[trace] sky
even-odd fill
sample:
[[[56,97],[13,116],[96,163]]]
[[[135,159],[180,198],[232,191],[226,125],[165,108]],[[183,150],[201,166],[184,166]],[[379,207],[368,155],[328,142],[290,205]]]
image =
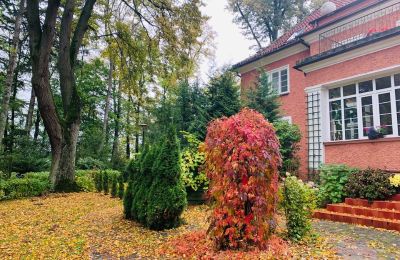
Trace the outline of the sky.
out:
[[[225,65],[232,65],[248,57],[255,52],[249,48],[254,45],[254,42],[246,39],[242,34],[239,26],[233,23],[233,15],[230,11],[226,9],[227,4],[227,0],[203,0],[206,5],[203,9],[204,14],[210,17],[209,24],[216,34],[214,41],[215,49],[215,56],[213,60],[204,60],[200,68],[203,81],[207,81],[208,75],[211,67],[214,65],[221,67]]]

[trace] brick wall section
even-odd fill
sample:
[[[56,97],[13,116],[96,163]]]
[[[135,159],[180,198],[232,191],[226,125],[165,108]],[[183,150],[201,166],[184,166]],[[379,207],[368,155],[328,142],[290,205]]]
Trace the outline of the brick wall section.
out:
[[[304,90],[306,86],[304,73],[293,69],[293,67],[297,60],[305,58],[309,55],[309,51],[305,51],[267,65],[264,69],[268,71],[287,65],[289,65],[290,87],[290,94],[281,96],[282,107],[281,108],[283,116],[292,116],[292,122],[300,127],[302,138],[300,144],[300,150],[298,154],[301,159],[301,164],[300,173],[303,177],[307,177],[307,156],[306,133],[306,99]],[[242,93],[244,93],[248,88],[253,86],[258,76],[258,72],[254,70],[242,75]]]
[[[340,163],[362,168],[370,167],[383,168],[387,168],[393,170],[400,170],[400,141],[395,141],[391,142],[382,142],[350,144],[343,145],[325,146],[325,163]],[[400,64],[400,46],[391,48],[367,55],[338,64],[312,72],[307,74],[306,81],[306,86],[313,86],[332,81],[338,80],[356,75],[373,71]]]
[[[388,141],[390,139],[386,139],[377,140],[365,143],[360,143],[342,144],[325,146],[326,163],[336,163],[345,164],[353,167],[364,168],[371,167],[396,171],[400,171],[400,141],[397,137],[396,140]]]

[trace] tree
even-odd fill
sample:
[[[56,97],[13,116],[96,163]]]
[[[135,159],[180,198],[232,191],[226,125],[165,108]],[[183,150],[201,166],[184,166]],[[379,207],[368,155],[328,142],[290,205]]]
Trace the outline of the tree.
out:
[[[219,118],[223,116],[230,116],[236,114],[240,109],[241,105],[240,100],[239,87],[237,81],[233,72],[225,71],[221,73],[217,73],[214,77],[212,77],[206,91],[206,95],[208,100],[208,107],[207,112],[210,118],[210,119],[214,119]]]
[[[269,122],[273,123],[280,118],[279,112],[280,105],[279,96],[276,92],[272,87],[269,81],[268,74],[266,72],[262,72],[259,77],[258,82],[257,80],[256,86],[248,91],[246,100],[247,102],[246,106],[250,108],[254,109],[261,113]]]
[[[210,181],[209,194],[214,206],[210,220],[209,233],[218,250],[245,248],[254,246],[265,248],[267,239],[277,225],[275,217],[277,200],[278,184],[278,168],[281,163],[281,157],[279,151],[279,142],[271,124],[258,112],[246,108],[237,114],[228,118],[224,118],[213,121],[208,127],[204,150],[206,154],[206,173]]]
[[[18,54],[20,46],[20,37],[21,27],[23,15],[25,8],[25,0],[20,0],[19,7],[17,13],[15,17],[15,23],[13,36],[11,45],[10,54],[7,70],[7,74],[4,87],[2,100],[0,112],[0,151],[2,151],[2,147],[4,134],[6,126],[7,115],[9,111],[9,106],[12,88],[14,81],[14,75],[17,64]]]
[[[310,13],[310,2],[319,1],[317,0],[266,0],[228,0],[228,8],[235,14],[234,22],[239,25],[244,32],[244,35],[251,39],[256,41],[258,50],[265,46],[266,44],[274,41],[286,30],[296,23],[302,20],[307,15]]]

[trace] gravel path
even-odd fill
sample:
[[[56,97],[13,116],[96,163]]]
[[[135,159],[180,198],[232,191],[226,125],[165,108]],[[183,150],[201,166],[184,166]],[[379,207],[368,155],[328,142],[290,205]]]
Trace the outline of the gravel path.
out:
[[[336,251],[339,257],[345,259],[357,260],[370,259],[400,259],[400,233],[398,232],[359,226],[337,222],[315,220],[313,224],[316,232],[321,236],[327,239]]]

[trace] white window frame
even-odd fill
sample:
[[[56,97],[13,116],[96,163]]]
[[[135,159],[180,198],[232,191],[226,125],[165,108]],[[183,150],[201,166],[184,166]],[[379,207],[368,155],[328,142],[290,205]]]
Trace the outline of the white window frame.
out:
[[[326,90],[327,101],[327,113],[328,133],[330,133],[326,135],[328,142],[338,142],[354,140],[364,140],[369,138],[363,135],[363,129],[362,106],[361,101],[362,97],[372,96],[373,113],[374,127],[380,126],[380,122],[379,99],[378,101],[379,94],[390,93],[391,110],[393,134],[389,135],[385,135],[385,137],[396,137],[400,136],[398,125],[400,124],[397,120],[397,112],[395,90],[400,89],[400,85],[395,87],[394,79],[394,75],[400,74],[400,72],[394,74],[378,76],[371,78],[360,80],[356,82],[332,87]],[[344,114],[344,99],[353,98],[351,97],[356,97],[357,107],[358,138],[359,139],[346,139],[345,133]],[[343,140],[331,140],[331,127],[330,122],[331,120],[329,111],[330,101],[341,100],[342,106],[342,132]],[[378,90],[376,88],[376,79],[382,78],[390,76],[391,80],[391,86],[392,87]],[[369,92],[359,94],[359,83],[363,82],[372,80],[373,90]],[[343,87],[347,86],[352,84],[356,84],[356,94],[347,96],[343,96]],[[340,87],[341,96],[337,98],[329,98],[329,90],[334,89]]]
[[[278,72],[279,74],[278,91],[278,93],[276,94],[282,95],[289,94],[290,92],[290,69],[289,65],[287,65],[268,71],[268,73],[269,81],[272,87],[272,74]],[[287,91],[282,92],[281,77],[281,72],[282,70],[286,70],[287,72]]]

